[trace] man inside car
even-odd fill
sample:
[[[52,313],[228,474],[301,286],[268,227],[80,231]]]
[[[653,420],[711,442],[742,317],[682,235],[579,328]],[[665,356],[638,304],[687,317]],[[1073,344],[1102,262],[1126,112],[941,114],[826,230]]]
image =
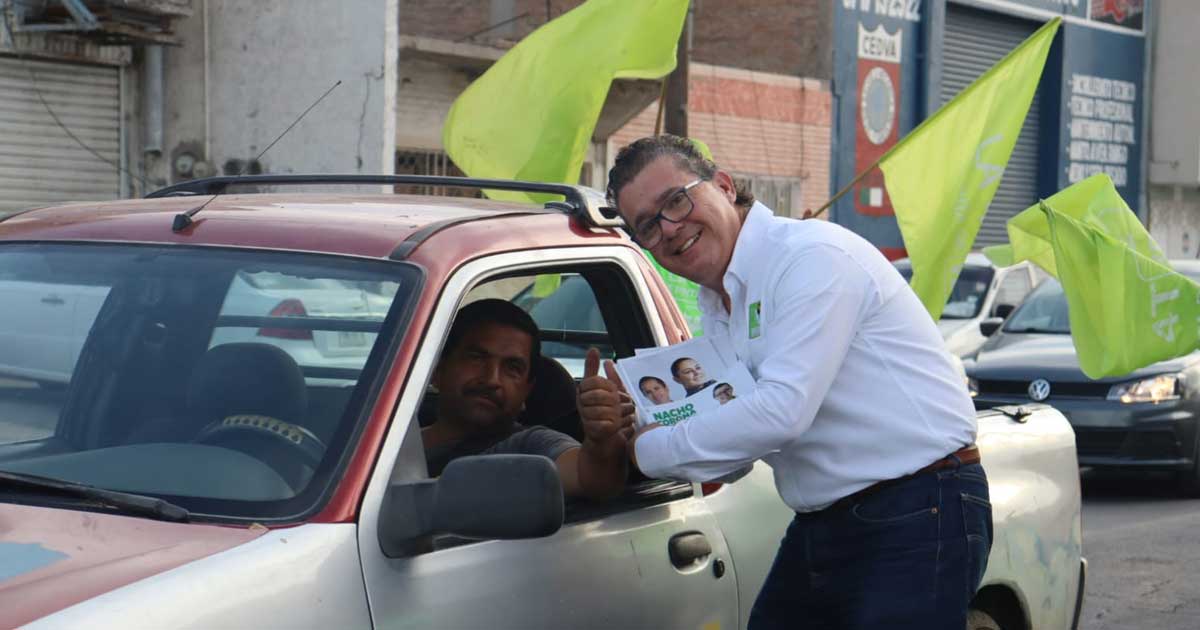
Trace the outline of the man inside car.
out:
[[[421,431],[430,475],[437,476],[456,457],[487,454],[528,454],[545,456],[555,462],[565,495],[599,500],[620,494],[627,476],[626,438],[632,434],[635,410],[627,396],[598,397],[585,403],[578,402],[584,436],[582,444],[566,434],[538,425],[526,426],[518,423],[537,378],[537,367],[541,352],[538,327],[526,312],[505,300],[489,299],[472,303],[459,311],[431,381],[438,392],[435,422]],[[599,371],[599,354],[594,349],[588,354],[585,372],[591,377]]]

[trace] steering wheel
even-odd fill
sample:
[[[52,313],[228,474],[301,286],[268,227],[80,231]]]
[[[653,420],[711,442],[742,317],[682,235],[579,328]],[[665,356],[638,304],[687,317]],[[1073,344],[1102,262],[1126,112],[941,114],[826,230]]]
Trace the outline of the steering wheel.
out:
[[[193,438],[193,442],[204,443],[223,441],[241,435],[250,435],[267,438],[276,444],[286,447],[311,469],[315,470],[320,463],[327,448],[324,443],[306,428],[268,416],[245,414],[230,416],[208,425]]]

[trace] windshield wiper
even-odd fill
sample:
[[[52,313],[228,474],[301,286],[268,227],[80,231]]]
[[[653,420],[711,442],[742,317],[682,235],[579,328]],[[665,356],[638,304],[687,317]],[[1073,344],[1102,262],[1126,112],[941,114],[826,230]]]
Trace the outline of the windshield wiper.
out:
[[[0,471],[0,490],[10,489],[14,486],[25,489],[88,499],[104,506],[126,514],[150,517],[165,521],[184,522],[189,521],[189,512],[184,508],[158,498],[104,489],[84,484],[34,475],[4,471]]]

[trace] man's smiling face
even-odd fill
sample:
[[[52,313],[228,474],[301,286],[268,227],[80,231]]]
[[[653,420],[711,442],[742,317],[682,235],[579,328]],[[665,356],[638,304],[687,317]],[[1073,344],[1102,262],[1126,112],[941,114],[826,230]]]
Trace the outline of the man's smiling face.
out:
[[[732,179],[722,171],[717,171],[712,178],[693,187],[687,193],[695,207],[681,222],[661,221],[662,238],[650,250],[657,262],[671,272],[715,290],[722,291],[722,279],[731,259],[742,221],[742,212],[734,203],[736,192]],[[684,187],[698,178],[696,174],[684,168],[671,156],[663,156],[652,161],[621,189],[617,199],[619,209],[627,224],[635,229],[653,219],[662,206]]]

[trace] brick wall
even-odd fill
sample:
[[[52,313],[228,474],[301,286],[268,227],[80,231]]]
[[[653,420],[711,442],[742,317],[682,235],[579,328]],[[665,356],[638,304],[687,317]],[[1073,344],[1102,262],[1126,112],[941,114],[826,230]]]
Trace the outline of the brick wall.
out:
[[[829,196],[831,136],[831,94],[827,83],[822,81],[694,63],[691,68],[689,91],[689,135],[705,142],[713,152],[714,159],[722,168],[741,175],[758,175],[798,179],[801,185],[802,208],[817,209]],[[610,138],[610,161],[620,148],[638,138],[653,134],[657,104],[646,109]]]
[[[832,77],[833,0],[693,0],[695,12],[693,23],[693,60],[703,63],[828,80]],[[556,17],[581,4],[581,0],[465,0],[400,0],[400,34],[473,42],[504,47],[510,46],[546,22],[548,4],[550,17]],[[508,24],[479,33],[503,21],[503,16],[524,16]]]
[[[693,20],[693,60],[716,65],[828,80],[832,78],[833,52],[833,0],[694,0],[695,12]]]

